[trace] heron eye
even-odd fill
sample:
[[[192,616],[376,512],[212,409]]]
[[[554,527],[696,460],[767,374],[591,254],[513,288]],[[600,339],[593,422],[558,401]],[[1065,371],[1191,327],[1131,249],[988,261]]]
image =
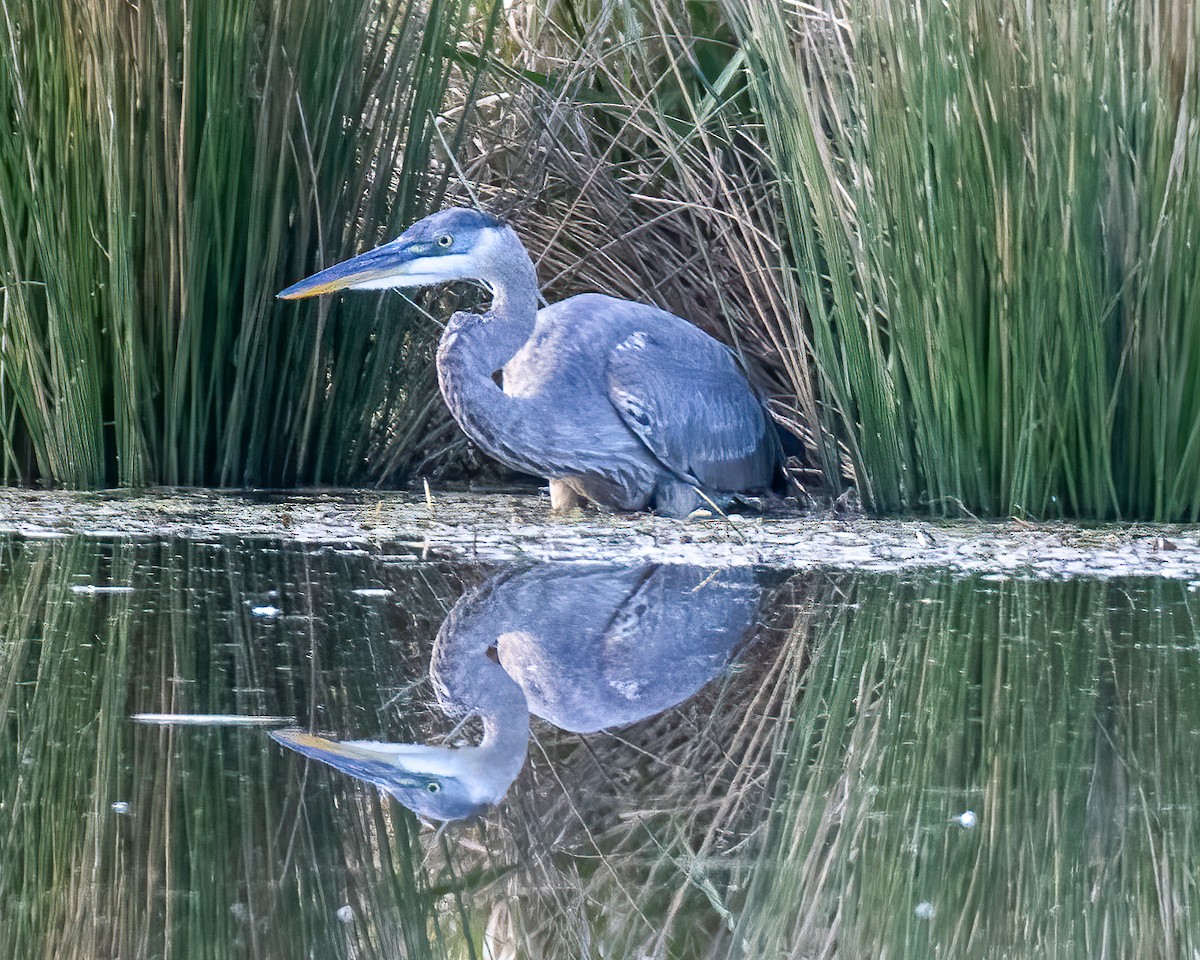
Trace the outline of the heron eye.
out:
[[[436,241],[439,247],[447,248],[451,246],[453,242],[453,238],[449,235],[443,235],[438,237]]]
[[[427,784],[427,790],[431,793],[436,793],[440,792],[441,788],[439,782],[431,782]]]

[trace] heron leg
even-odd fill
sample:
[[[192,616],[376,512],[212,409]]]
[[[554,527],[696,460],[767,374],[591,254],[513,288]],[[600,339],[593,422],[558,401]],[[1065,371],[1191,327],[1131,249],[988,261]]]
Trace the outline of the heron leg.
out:
[[[580,494],[564,480],[549,479],[549,483],[551,506],[552,513],[567,513],[574,509],[583,507],[587,501],[585,497]]]

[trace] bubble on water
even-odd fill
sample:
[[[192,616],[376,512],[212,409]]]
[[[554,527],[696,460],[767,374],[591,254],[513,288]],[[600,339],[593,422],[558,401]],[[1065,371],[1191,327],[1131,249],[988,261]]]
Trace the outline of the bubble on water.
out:
[[[354,910],[349,904],[341,906],[336,912],[336,915],[339,921],[343,923],[349,923],[353,921],[354,917]]]
[[[117,801],[112,803],[111,808],[114,813],[121,815],[126,815],[130,813],[130,806],[128,802],[122,801]]]
[[[271,618],[278,617],[282,612],[279,608],[269,605],[253,606],[250,611],[253,616],[264,618]]]
[[[952,818],[952,822],[957,824],[964,829],[971,829],[977,825],[977,816],[973,810],[967,810]]]
[[[931,920],[935,915],[935,909],[931,902],[926,901],[922,901],[915,906],[914,913],[917,918],[923,920]]]

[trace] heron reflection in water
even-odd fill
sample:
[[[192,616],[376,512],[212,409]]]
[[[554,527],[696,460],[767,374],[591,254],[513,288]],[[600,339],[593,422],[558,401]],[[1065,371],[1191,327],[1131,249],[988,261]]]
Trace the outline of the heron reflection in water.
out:
[[[283,745],[375,785],[421,816],[442,821],[467,818],[500,801],[525,764],[532,713],[569,732],[588,733],[628,725],[666,710],[691,696],[721,671],[754,624],[764,591],[754,570],[741,567],[717,571],[683,565],[616,566],[556,563],[502,572],[462,597],[444,621],[434,645],[430,673],[441,708],[451,716],[477,715],[483,726],[480,745],[460,747],[366,741],[333,741],[298,730],[275,731],[272,736]]]
[[[479,280],[492,291],[492,306],[485,313],[455,312],[442,335],[437,354],[438,379],[448,407],[466,434],[485,452],[513,469],[549,479],[552,508],[560,513],[590,501],[622,511],[650,509],[669,516],[685,516],[708,501],[726,507],[738,493],[766,491],[779,476],[782,462],[781,435],[727,348],[680,317],[651,306],[598,294],[581,294],[538,310],[538,285],[534,265],[516,233],[501,221],[478,211],[460,208],[438,212],[416,223],[395,240],[315,274],[278,293],[281,299],[294,299],[346,289],[367,290],[420,287],[467,279]]]

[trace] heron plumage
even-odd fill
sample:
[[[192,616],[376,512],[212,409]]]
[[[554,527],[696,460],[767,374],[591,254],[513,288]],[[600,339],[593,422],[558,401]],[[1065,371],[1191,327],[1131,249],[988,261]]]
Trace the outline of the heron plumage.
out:
[[[536,269],[515,231],[489,215],[466,209],[451,209],[424,218],[388,244],[316,274],[280,294],[290,298],[341,289],[422,286],[459,279],[478,279],[493,291],[492,306],[485,313],[455,313],[442,336],[437,355],[438,381],[451,413],[463,429],[486,453],[515,469],[550,479],[588,500],[621,510],[650,509],[681,516],[709,500],[720,502],[735,494],[770,488],[782,456],[775,426],[729,349],[687,321],[657,307],[594,293],[577,295],[538,310]]]

